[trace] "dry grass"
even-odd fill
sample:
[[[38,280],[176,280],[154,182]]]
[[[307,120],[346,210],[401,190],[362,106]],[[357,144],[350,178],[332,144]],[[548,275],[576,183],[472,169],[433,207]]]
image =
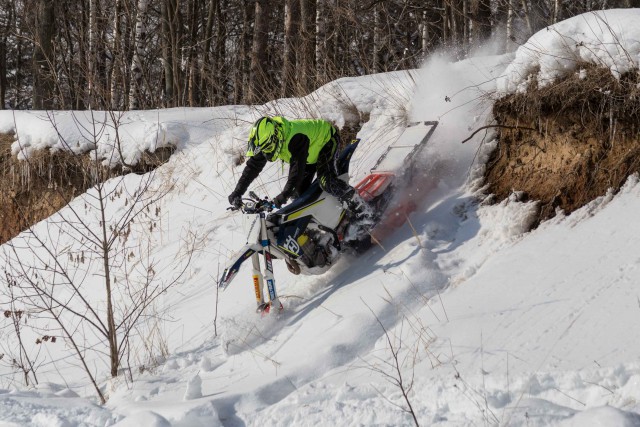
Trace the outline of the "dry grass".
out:
[[[558,207],[569,214],[612,188],[617,191],[630,174],[640,171],[640,78],[637,71],[629,73],[616,80],[607,69],[591,67],[584,67],[586,75],[581,78],[576,74],[545,88],[531,88],[527,93],[508,96],[497,101],[494,107],[494,115],[499,125],[535,127],[539,132],[500,128],[498,145],[489,162],[485,176],[489,191],[502,201],[513,191],[523,191],[529,199],[541,200],[542,204],[539,221],[553,216]]]
[[[20,161],[11,155],[11,145],[14,140],[12,135],[0,134],[0,244],[4,243],[28,227],[48,217],[63,207],[76,196],[83,193],[96,183],[96,176],[103,180],[128,173],[144,173],[157,167],[167,161],[173,150],[169,149],[159,150],[155,153],[145,153],[141,161],[132,172],[120,168],[110,169],[99,167],[86,155],[77,155],[60,151],[53,153],[43,151],[30,157],[28,161]]]

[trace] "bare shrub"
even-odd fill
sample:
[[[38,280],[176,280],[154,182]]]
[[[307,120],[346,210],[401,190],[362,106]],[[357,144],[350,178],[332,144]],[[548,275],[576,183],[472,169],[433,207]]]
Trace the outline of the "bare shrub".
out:
[[[100,361],[113,378],[122,373],[134,354],[136,360],[142,360],[144,352],[167,352],[161,335],[148,333],[154,330],[154,303],[166,290],[183,281],[199,236],[190,232],[183,236],[183,245],[169,263],[160,264],[154,257],[156,238],[163,215],[162,200],[172,189],[174,184],[157,170],[141,175],[120,176],[107,181],[114,173],[103,166],[93,150],[91,162],[81,155],[68,153],[75,161],[74,165],[81,170],[76,179],[88,178],[88,192],[73,200],[55,184],[51,190],[68,203],[65,209],[48,218],[46,226],[32,226],[2,247],[3,274],[0,278],[0,306],[31,313],[30,322],[20,330],[20,340],[25,336],[47,342],[43,337],[60,337],[75,360],[91,381],[101,402],[107,399],[98,384],[101,373],[88,366]],[[34,158],[28,157],[25,161],[34,175],[43,180],[47,174],[31,162]],[[107,124],[93,122],[93,145],[97,147],[99,136]],[[50,362],[56,365],[70,354],[52,353]],[[114,156],[118,156],[118,140],[112,147]]]

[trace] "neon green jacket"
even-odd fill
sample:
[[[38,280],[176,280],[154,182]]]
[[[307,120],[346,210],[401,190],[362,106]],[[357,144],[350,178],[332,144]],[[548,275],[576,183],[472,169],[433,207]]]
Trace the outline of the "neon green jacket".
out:
[[[282,160],[290,165],[289,176],[281,194],[291,197],[300,192],[303,182],[307,165],[315,165],[321,150],[332,138],[337,131],[329,121],[318,119],[303,119],[289,120],[283,117],[277,116],[271,118],[279,125],[283,142],[280,149],[270,161]],[[249,150],[246,154],[249,158],[235,189],[236,194],[244,194],[248,187],[264,168],[268,160],[262,152],[255,155]]]
[[[280,151],[274,160],[279,159],[287,163],[291,163],[292,153],[294,157],[301,154],[300,151],[306,148],[306,164],[316,164],[320,151],[331,138],[334,132],[333,126],[327,121],[319,119],[310,119],[288,120],[283,117],[276,116],[271,118],[281,126],[282,138],[284,142]],[[308,140],[308,147],[305,140]]]

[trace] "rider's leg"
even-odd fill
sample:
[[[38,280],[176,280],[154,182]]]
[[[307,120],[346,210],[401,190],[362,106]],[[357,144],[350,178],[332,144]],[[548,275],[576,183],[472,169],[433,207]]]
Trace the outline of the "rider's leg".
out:
[[[317,166],[318,174],[321,186],[323,190],[339,198],[339,200],[347,204],[348,208],[355,216],[358,219],[366,221],[373,217],[372,207],[366,202],[362,198],[354,188],[342,180],[338,178],[337,167],[337,157],[338,159],[337,147],[338,143],[333,137],[320,152],[318,159]]]
[[[305,169],[305,173],[302,184],[300,187],[299,194],[295,196],[299,198],[299,195],[303,194],[311,185],[316,174],[316,165],[311,165],[307,164]]]
[[[338,178],[337,167],[337,150],[338,140],[337,135],[330,139],[321,150],[318,157],[317,164],[317,172],[321,187],[325,191],[344,201],[351,198],[355,191],[349,184]]]

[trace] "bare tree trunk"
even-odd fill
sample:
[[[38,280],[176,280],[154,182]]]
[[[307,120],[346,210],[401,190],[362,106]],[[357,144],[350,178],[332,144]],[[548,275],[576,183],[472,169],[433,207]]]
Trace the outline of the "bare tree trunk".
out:
[[[471,41],[471,30],[470,28],[471,24],[471,20],[469,17],[469,10],[470,12],[469,4],[469,0],[462,0],[462,37],[464,52],[468,51],[468,47]]]
[[[206,8],[206,16],[202,19],[204,30],[204,48],[199,63],[199,76],[198,74],[200,105],[205,100],[214,105],[220,105],[226,100],[227,90],[226,80],[227,74],[225,58],[227,35],[226,9],[227,3],[223,0],[210,0]],[[238,50],[242,51],[242,37],[239,37]],[[235,71],[236,75],[242,72],[239,66]],[[237,57],[242,55],[235,55],[233,62],[239,62]]]
[[[55,15],[54,2],[46,0],[38,0],[36,6],[36,43],[34,49],[34,72],[33,105],[33,109],[52,109],[54,105],[54,78],[52,64],[54,60],[54,55],[53,42],[55,31]]]
[[[226,41],[227,37],[226,22],[226,10],[224,0],[218,0],[216,10],[216,26],[215,61],[215,85],[217,89],[216,103],[223,104],[227,101],[226,94],[226,87],[225,89],[227,75],[226,58]],[[244,57],[241,60],[246,61]]]
[[[450,0],[451,4],[450,13],[451,11],[451,35],[452,45],[454,46],[458,57],[465,51],[468,44],[468,40],[465,40],[464,35],[465,18],[464,13],[464,0]]]
[[[546,0],[531,0],[531,9],[530,11],[533,28],[533,33],[537,32],[548,25],[547,17],[545,14],[545,6]]]
[[[382,25],[380,13],[381,4],[375,4],[373,11],[373,51],[371,71],[372,73],[376,73],[380,72],[381,61],[382,43],[383,37],[382,33],[384,29]]]
[[[87,63],[88,96],[88,101],[86,104],[91,108],[95,109],[95,104],[94,99],[96,87],[97,49],[97,41],[98,33],[96,20],[97,18],[97,0],[89,0],[89,45]]]
[[[87,56],[83,58],[86,62],[86,67],[81,70],[87,83],[82,88],[82,99],[83,103],[91,108],[104,108],[109,105],[108,101],[110,93],[108,84],[110,77],[110,71],[107,67],[107,43],[105,39],[107,19],[104,17],[110,15],[109,7],[104,0],[90,0],[89,3],[87,31],[89,36],[87,43]],[[62,15],[59,11],[57,21],[63,21],[74,20],[68,14]],[[59,108],[65,108],[63,104],[66,93],[61,89],[59,105]],[[62,72],[59,78],[64,79],[64,74]],[[65,54],[60,52],[59,56]]]
[[[268,32],[268,14],[265,8],[268,2],[265,0],[255,0],[255,6],[254,29],[251,57],[249,99],[251,103],[256,103],[265,101],[268,64],[267,60]]]
[[[302,48],[299,52],[298,80],[301,89],[303,93],[309,93],[314,87],[315,83],[314,79],[315,73],[315,42],[316,38],[315,33],[316,0],[300,0],[301,22],[301,28]]]
[[[209,100],[213,105],[217,105],[217,97],[218,85],[215,78],[210,75],[218,72],[211,62],[217,58],[212,57],[211,47],[213,43],[213,28],[216,23],[217,15],[216,10],[219,6],[218,0],[209,0],[206,16],[204,23],[204,47],[200,64],[200,69],[199,76],[200,82],[199,84],[201,88],[210,87],[206,92],[205,99]]]
[[[490,0],[475,0],[473,7],[474,22],[473,23],[473,42],[476,47],[480,46],[491,37],[492,24],[491,23],[492,14],[491,9],[491,4]]]
[[[316,83],[325,83],[328,75],[328,61],[327,34],[327,24],[326,20],[327,8],[326,0],[317,0],[316,7],[316,17],[315,21],[316,29],[316,38],[315,55],[317,71],[317,79]]]
[[[343,12],[340,7],[343,3],[342,0],[326,0],[328,9],[325,16],[326,34],[326,45],[328,62],[327,67],[327,78],[324,83],[334,79],[343,72],[344,57],[341,51],[344,47],[344,33],[348,30],[343,19]]]
[[[162,26],[162,49],[164,78],[164,105],[167,107],[174,107],[175,105],[173,81],[174,83],[173,70],[173,58],[172,51],[170,47],[171,33],[169,8],[171,0],[162,0],[161,6]]]
[[[450,25],[449,0],[442,0],[441,14],[442,28],[442,42],[445,46],[450,44]]]
[[[458,0],[450,0],[451,5],[450,6],[450,24],[452,45],[459,46],[459,29],[457,15],[457,4]]]
[[[529,6],[527,0],[521,0],[522,7],[525,19],[526,24],[529,31],[529,35],[532,35],[534,32],[534,25],[531,17],[530,14]]]
[[[6,65],[6,44],[5,40],[0,40],[0,110],[5,109],[5,100],[7,85],[7,81],[6,72],[7,74]]]
[[[285,30],[282,77],[282,91],[281,95],[284,97],[292,95],[295,89],[297,58],[296,52],[299,47],[300,25],[300,5],[299,0],[285,0]]]
[[[11,15],[11,9],[5,0],[0,3],[0,80],[0,110],[5,109],[6,107],[6,92],[8,83],[7,78],[7,40],[10,30],[12,18]]]
[[[122,108],[121,100],[121,96],[124,85],[122,77],[122,67],[123,63],[122,58],[123,54],[122,49],[122,0],[115,0],[115,5],[113,27],[112,55],[113,57],[111,74],[110,79],[110,104],[112,109],[118,109]]]
[[[172,105],[177,106],[184,102],[184,95],[185,95],[181,65],[183,62],[181,44],[184,36],[182,33],[183,26],[180,8],[180,0],[168,0],[167,4],[168,8],[168,16],[169,28],[168,32],[170,52],[171,57],[170,62],[172,67],[171,74],[173,77],[173,81],[172,85],[173,89]]]
[[[198,36],[199,2],[192,0],[189,6],[188,11],[187,22],[191,31],[189,38],[188,57],[187,61],[188,65],[188,87],[187,91],[188,95],[188,105],[193,108],[197,105],[199,97],[198,88],[196,87],[197,77],[196,75],[197,71],[196,60],[197,62],[197,52],[199,44]]]
[[[146,25],[146,17],[148,0],[138,0],[137,3],[134,52],[131,65],[131,83],[129,97],[129,110],[135,110],[142,107],[142,94],[144,81],[142,59],[145,54],[147,30]]]
[[[253,13],[255,8],[251,2],[245,2],[242,8],[242,30],[240,38],[240,54],[235,57],[235,64],[238,70],[234,75],[234,103],[246,103],[250,102],[250,90],[249,90],[251,74],[251,61],[252,37],[251,26],[253,19]]]
[[[428,16],[426,11],[422,11],[422,17],[420,26],[420,30],[421,52],[422,58],[426,58],[429,48],[429,40],[430,36],[429,31],[430,31],[429,26]]]
[[[449,11],[450,15],[449,18],[451,34],[451,44],[455,46],[459,45],[458,40],[458,21],[456,18],[456,6],[457,0],[449,0],[450,5],[449,6]]]
[[[111,277],[110,254],[108,234],[108,222],[105,214],[106,208],[104,204],[105,200],[105,196],[103,193],[103,186],[102,183],[96,186],[98,193],[98,198],[100,205],[102,241],[102,252],[104,279],[107,304],[107,336],[109,343],[109,348],[111,376],[115,378],[118,374],[119,362],[119,356],[117,334],[114,312],[113,298]]]
[[[564,8],[563,1],[561,0],[555,0],[554,3],[552,22],[554,24],[564,19]]]
[[[547,24],[546,18],[544,12],[544,4],[545,0],[530,0],[531,7],[530,8],[527,0],[522,0],[522,5],[524,13],[527,26],[531,35],[535,33],[546,26]]]
[[[505,45],[505,51],[508,52],[512,51],[514,43],[514,34],[513,23],[514,19],[513,2],[515,0],[507,0],[508,5],[507,8],[506,36]]]

